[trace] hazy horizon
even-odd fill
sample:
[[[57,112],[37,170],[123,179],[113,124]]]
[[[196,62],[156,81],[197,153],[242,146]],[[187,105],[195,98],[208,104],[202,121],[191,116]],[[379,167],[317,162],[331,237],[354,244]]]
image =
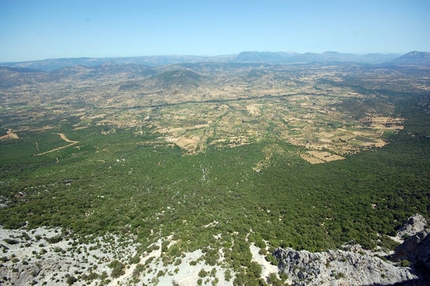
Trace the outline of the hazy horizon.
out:
[[[409,1],[309,1],[242,1],[211,1],[197,0],[175,1],[168,0],[156,1],[103,1],[97,0],[57,1],[5,0],[0,2],[0,62],[14,62],[61,58],[75,58],[88,57],[92,58],[176,55],[214,56],[237,54],[244,51],[267,51],[271,52],[322,53],[328,51],[357,54],[381,53],[388,54],[404,54],[411,51],[430,51],[430,19],[426,16],[430,9],[430,2],[421,0]]]
[[[100,59],[119,58],[117,59],[124,58],[133,58],[156,57],[203,57],[210,58],[236,56],[243,52],[269,53],[290,53],[296,55],[302,55],[314,52],[309,52],[299,53],[295,52],[273,51],[243,51],[238,53],[232,54],[208,55],[177,54],[144,55],[128,56],[123,56],[101,57],[90,57],[82,56],[70,57],[50,58],[38,59],[34,60],[14,61],[0,61],[0,63],[11,63],[30,62],[43,61],[67,59]],[[401,56],[405,54],[397,53],[366,53],[362,54],[348,53],[342,53],[335,51],[326,51],[321,53],[314,53],[317,54],[332,53],[347,54],[363,56],[374,54],[387,55],[396,55]],[[425,51],[416,51],[414,52],[427,52]],[[408,53],[414,51],[409,51]]]

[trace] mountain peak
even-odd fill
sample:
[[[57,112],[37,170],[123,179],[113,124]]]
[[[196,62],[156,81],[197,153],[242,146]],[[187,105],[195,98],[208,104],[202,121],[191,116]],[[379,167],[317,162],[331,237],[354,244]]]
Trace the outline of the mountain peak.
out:
[[[398,58],[407,59],[430,59],[430,53],[426,52],[412,51],[408,53],[403,55],[400,57]]]
[[[402,66],[419,65],[423,66],[422,65],[426,66],[430,65],[430,53],[426,52],[412,51],[406,54],[405,54],[390,62],[390,64],[398,65]]]
[[[201,76],[193,71],[187,70],[174,70],[170,71],[166,71],[154,77],[156,84],[165,88],[188,88],[192,87],[194,88],[198,86],[201,80]]]

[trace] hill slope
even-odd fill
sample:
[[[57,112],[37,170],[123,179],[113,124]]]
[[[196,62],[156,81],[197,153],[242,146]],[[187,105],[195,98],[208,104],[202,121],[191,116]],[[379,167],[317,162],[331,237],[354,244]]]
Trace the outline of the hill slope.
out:
[[[388,63],[388,64],[395,65],[400,65],[404,66],[411,65],[417,65],[430,66],[430,53],[426,52],[424,52],[412,51],[399,57],[389,62]]]

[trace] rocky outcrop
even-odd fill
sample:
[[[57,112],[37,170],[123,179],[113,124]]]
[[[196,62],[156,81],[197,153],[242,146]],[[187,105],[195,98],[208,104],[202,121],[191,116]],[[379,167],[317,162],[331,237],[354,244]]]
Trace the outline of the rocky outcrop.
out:
[[[330,250],[326,252],[312,253],[305,251],[296,251],[290,248],[284,249],[278,248],[274,254],[279,261],[279,270],[288,275],[287,283],[294,285],[373,285],[377,284],[382,285],[388,285],[406,281],[418,280],[418,277],[411,268],[405,267],[399,267],[374,255],[369,251],[364,250],[359,246],[353,246],[346,250]]]
[[[404,239],[415,235],[422,232],[426,232],[427,226],[427,222],[425,218],[421,215],[420,214],[416,214],[408,218],[408,219],[404,225],[400,227],[397,231],[397,235],[400,239]]]
[[[289,276],[287,283],[294,285],[406,285],[430,285],[430,238],[426,220],[422,215],[416,214],[406,221],[397,231],[397,236],[392,239],[402,242],[391,256],[391,262],[370,251],[362,249],[359,245],[346,245],[343,250],[330,250],[326,252],[312,253],[305,251],[296,251],[290,248],[284,249],[278,248],[274,254],[279,262],[279,270]]]
[[[409,264],[420,274],[422,280],[429,284],[430,284],[430,236],[428,235],[430,232],[427,228],[427,222],[423,216],[416,214],[408,219],[408,220],[398,231],[398,236],[406,238],[404,242],[397,247],[394,253],[391,257],[391,261],[401,262]]]
[[[421,277],[422,285],[430,285],[430,237],[427,232],[421,232],[409,238],[402,244],[397,247],[395,252],[393,256],[392,255],[392,260],[401,262],[408,261],[413,269],[414,268]]]
[[[430,243],[430,238],[427,231],[423,231],[412,236],[407,239],[401,244],[397,247],[394,253],[391,258],[394,261],[405,260],[405,259],[412,263],[416,263],[417,261],[421,261],[426,258],[429,258],[429,252],[425,250],[430,246],[429,241]]]

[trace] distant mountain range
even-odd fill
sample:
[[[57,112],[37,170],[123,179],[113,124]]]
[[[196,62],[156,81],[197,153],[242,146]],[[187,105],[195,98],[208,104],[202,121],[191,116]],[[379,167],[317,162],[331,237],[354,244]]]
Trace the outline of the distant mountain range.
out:
[[[235,61],[242,62],[251,62],[274,63],[302,63],[325,62],[349,62],[372,63],[379,63],[389,61],[400,57],[396,54],[371,54],[361,55],[342,53],[328,51],[321,54],[315,53],[303,53],[305,54],[279,52],[275,53],[271,52],[242,52],[236,57]]]
[[[51,59],[35,61],[17,62],[10,62],[0,63],[0,66],[4,66],[20,68],[24,68],[28,71],[34,69],[46,71],[51,71],[67,67],[74,67],[78,66],[93,67],[103,65],[108,63],[115,64],[130,65],[159,66],[173,64],[189,63],[192,64],[205,62],[218,63],[252,63],[279,64],[320,63],[346,63],[350,62],[366,64],[411,65],[430,65],[430,53],[414,51],[408,53],[404,55],[392,54],[383,54],[377,53],[361,55],[328,51],[320,54],[316,53],[307,53],[301,54],[297,53],[275,52],[268,52],[246,51],[236,55],[214,56],[192,56],[188,55],[180,56],[175,55],[131,57],[103,58],[69,58]]]
[[[227,62],[235,59],[236,55],[230,56],[214,56],[210,57],[198,56],[192,56],[163,55],[159,56],[126,57],[100,58],[89,58],[85,57],[81,58],[68,58],[50,59],[34,61],[0,63],[0,66],[17,67],[33,69],[37,69],[45,71],[52,71],[58,69],[80,65],[91,67],[102,65],[107,63],[122,64],[130,64],[152,66],[159,66],[171,64],[186,63],[213,62]]]

